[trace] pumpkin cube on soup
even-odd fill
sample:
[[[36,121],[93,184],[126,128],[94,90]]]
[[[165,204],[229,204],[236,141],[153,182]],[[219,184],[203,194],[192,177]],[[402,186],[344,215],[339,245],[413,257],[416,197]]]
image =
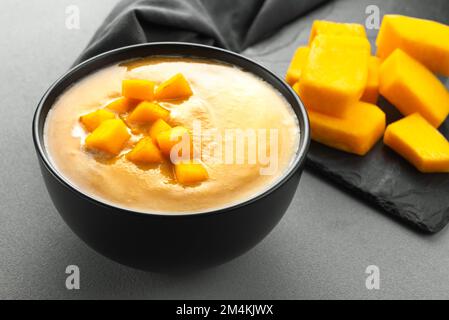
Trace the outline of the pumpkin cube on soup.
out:
[[[422,64],[408,55],[400,49],[396,49],[382,64],[380,70],[380,79],[379,90],[382,95],[388,100],[404,115],[409,115],[418,112],[435,127],[439,127],[446,118],[449,113],[449,92],[436,76]]]
[[[136,79],[126,79],[122,81],[122,95],[127,98],[141,100],[146,100],[151,101],[154,97],[154,82],[148,80]]]
[[[171,127],[167,122],[162,119],[157,119],[151,126],[149,132],[150,137],[152,138],[154,142],[157,142],[157,137],[161,132],[166,131],[171,129]]]
[[[155,96],[157,100],[167,100],[186,99],[192,95],[192,91],[188,82],[182,74],[178,73],[169,79],[160,84],[156,89]]]
[[[313,42],[314,38],[318,35],[325,34],[325,35],[346,36],[354,36],[359,37],[366,38],[366,32],[364,26],[360,24],[354,23],[343,23],[321,20],[314,20],[309,38],[309,46]]]
[[[84,115],[79,118],[81,122],[89,132],[90,132],[96,129],[103,121],[115,118],[115,114],[109,111],[102,109],[100,109]]]
[[[200,163],[192,161],[187,162],[181,162],[175,165],[175,173],[177,181],[182,184],[186,185],[195,184],[207,180],[209,176],[207,171],[204,166]]]
[[[170,154],[173,147],[179,143],[181,148],[178,153],[179,156],[181,156],[186,147],[190,149],[184,152],[189,152],[190,156],[193,151],[192,139],[189,133],[188,129],[181,126],[177,126],[168,130],[160,132],[157,136],[157,142],[159,147],[161,151],[165,156],[170,157]],[[185,145],[184,141],[187,141],[188,144]]]
[[[363,94],[361,98],[362,101],[374,104],[376,104],[378,99],[379,93],[379,79],[380,59],[372,55],[369,60],[368,67],[368,77],[366,86]]]
[[[420,172],[449,172],[449,143],[443,135],[419,114],[415,113],[389,125],[386,130],[384,137],[384,143],[406,159],[417,168]]]
[[[120,114],[128,112],[131,109],[137,105],[138,101],[138,100],[128,98],[124,97],[120,97],[112,101],[104,107],[108,109],[116,112]]]
[[[126,120],[132,123],[144,124],[153,122],[159,119],[163,119],[165,120],[169,118],[170,112],[166,109],[155,103],[144,101],[139,103],[135,109],[131,113]]]
[[[377,55],[382,59],[387,58],[395,49],[399,48],[420,62],[432,71],[449,77],[449,26],[438,22],[417,18],[398,15],[384,15],[376,42],[377,46]]]
[[[155,145],[150,137],[145,137],[138,141],[138,142],[130,152],[126,154],[126,158],[131,161],[135,163],[159,163],[163,162],[163,158],[161,153],[157,146]]]
[[[386,118],[384,112],[375,105],[363,102],[356,102],[352,107],[350,112],[346,114],[344,118],[334,117],[313,111],[308,111],[311,127],[312,139],[328,146],[344,151],[360,155],[366,154],[375,144],[381,137],[385,129]]]
[[[118,119],[111,119],[103,122],[90,134],[86,137],[85,144],[88,149],[92,149],[101,151],[115,155],[119,154],[130,137],[130,135],[126,126],[122,120]]]
[[[301,74],[301,79],[298,83],[297,90],[301,98],[308,110],[312,110],[334,116],[341,117],[345,115],[349,107],[360,99],[364,91],[367,82],[368,72],[368,62],[370,54],[370,45],[367,39],[361,37],[345,36],[317,35],[312,43],[307,63]]]
[[[290,85],[294,85],[299,79],[301,75],[301,73],[307,61],[308,56],[310,51],[309,47],[299,47],[295,52],[288,69],[286,75],[286,82],[290,84]]]

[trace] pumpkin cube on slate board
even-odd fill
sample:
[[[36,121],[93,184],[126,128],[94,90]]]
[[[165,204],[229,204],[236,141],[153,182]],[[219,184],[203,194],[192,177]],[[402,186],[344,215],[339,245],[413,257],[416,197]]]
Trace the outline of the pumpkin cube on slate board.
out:
[[[379,94],[379,79],[380,59],[375,56],[370,56],[368,64],[368,77],[367,81],[361,100],[369,103],[376,104]],[[308,56],[310,50],[309,47],[300,47],[296,50],[286,74],[286,82],[290,84],[297,93],[298,91],[299,81],[302,71],[304,67],[307,62]]]
[[[290,85],[294,85],[300,79],[301,73],[307,61],[310,50],[309,47],[303,46],[298,48],[297,48],[293,56],[286,74],[286,82],[290,84]]]
[[[315,20],[312,26],[309,38],[309,45],[311,44],[317,35],[326,34],[324,35],[347,36],[353,36],[366,38],[366,32],[364,26],[360,24],[354,23],[346,23],[336,22],[321,20]]]
[[[379,93],[379,75],[380,63],[380,59],[372,55],[369,60],[368,67],[368,78],[364,93],[361,98],[361,100],[369,103],[376,104],[378,99]]]
[[[367,39],[361,37],[345,36],[317,35],[312,43],[307,63],[302,73],[297,88],[299,94],[307,109],[327,114],[332,116],[343,117],[347,112],[351,105],[359,100],[363,93],[367,82],[368,74],[368,62],[370,54],[370,45]]]
[[[420,115],[415,113],[389,125],[385,133],[384,139],[384,143],[389,146],[415,166],[420,172],[449,172],[449,143],[444,136]]]
[[[402,114],[407,115],[418,112],[435,127],[439,127],[449,114],[449,92],[436,76],[422,64],[408,55],[400,49],[396,49],[382,64],[380,70],[380,93],[394,105],[397,107]]]
[[[365,155],[382,136],[385,129],[385,115],[383,111],[375,105],[363,102],[356,102],[352,107],[350,112],[343,118],[339,118],[333,117],[313,111],[309,111],[309,116],[312,134],[314,140],[337,149],[360,155]]]
[[[377,46],[377,56],[384,60],[389,55],[396,49],[399,48],[423,64],[433,72],[449,76],[449,26],[434,21],[398,15],[384,15],[376,42]]]

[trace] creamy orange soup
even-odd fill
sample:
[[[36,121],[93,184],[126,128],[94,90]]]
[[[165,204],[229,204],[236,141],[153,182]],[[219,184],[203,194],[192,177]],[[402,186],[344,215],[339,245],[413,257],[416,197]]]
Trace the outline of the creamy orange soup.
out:
[[[48,114],[45,126],[45,140],[46,148],[55,167],[75,188],[96,199],[116,206],[142,212],[159,213],[180,213],[208,211],[242,202],[263,192],[284,175],[294,159],[299,143],[299,131],[298,120],[291,107],[276,89],[257,77],[234,66],[210,61],[175,58],[149,58],[118,64],[101,69],[76,83],[60,96]],[[178,73],[183,73],[194,94],[184,101],[159,102],[159,104],[170,111],[170,123],[183,126],[191,130],[195,120],[201,124],[201,134],[204,139],[194,142],[217,152],[202,152],[201,161],[209,175],[208,179],[198,184],[187,186],[177,183],[171,162],[149,165],[136,165],[124,156],[142,136],[130,129],[129,133],[134,133],[121,153],[112,159],[91,152],[85,148],[84,141],[88,133],[79,122],[80,116],[103,107],[121,95],[121,83],[123,79],[146,79],[160,83]],[[237,152],[236,137],[224,132],[237,132],[233,129],[257,133],[259,139],[264,136],[259,129],[266,129],[265,143],[245,137],[245,151],[242,155]],[[259,153],[266,155],[262,162],[262,156],[251,157],[255,141]],[[272,133],[278,137],[270,139]],[[119,115],[125,119],[127,115]]]

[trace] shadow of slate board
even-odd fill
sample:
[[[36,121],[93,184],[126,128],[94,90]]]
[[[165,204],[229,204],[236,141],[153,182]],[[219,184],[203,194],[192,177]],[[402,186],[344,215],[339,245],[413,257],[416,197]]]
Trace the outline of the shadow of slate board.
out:
[[[314,20],[318,19],[365,24],[367,6],[377,6],[381,14],[392,13],[430,19],[449,24],[449,0],[434,0],[430,2],[419,0],[258,0],[241,1],[237,0],[169,0],[162,2],[158,0],[122,0],[111,12],[77,60],[76,64],[101,52],[128,45],[158,41],[183,41],[213,45],[238,52],[261,63],[283,78],[295,48],[307,44],[311,26]],[[427,232],[434,233],[442,229],[449,221],[449,174],[422,174],[387,147],[381,141],[364,157],[349,154],[312,142],[307,163],[310,169],[377,207],[387,214]],[[378,104],[386,113],[388,123],[402,117],[394,107],[381,98]],[[366,30],[374,51],[377,30]],[[449,119],[439,129],[449,139]]]

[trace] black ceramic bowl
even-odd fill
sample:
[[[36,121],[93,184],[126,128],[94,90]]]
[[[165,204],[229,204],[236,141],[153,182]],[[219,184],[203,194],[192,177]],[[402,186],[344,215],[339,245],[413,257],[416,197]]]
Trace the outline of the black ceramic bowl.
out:
[[[126,47],[104,53],[88,60],[70,70],[50,87],[41,100],[36,110],[33,122],[33,138],[43,176],[49,193],[57,209],[65,221],[76,234],[91,247],[100,253],[120,263],[141,269],[162,272],[174,272],[208,267],[225,262],[242,254],[260,242],[274,227],[280,220],[290,203],[299,182],[310,140],[308,119],[304,106],[288,85],[264,67],[240,55],[224,50],[207,46],[184,43],[151,43]],[[299,120],[300,132],[300,147],[293,164],[281,180],[262,194],[236,205],[223,209],[191,214],[155,214],[135,212],[112,206],[93,199],[76,188],[60,174],[50,160],[44,145],[43,130],[46,117],[55,100],[71,85],[91,73],[108,65],[135,58],[161,55],[172,56],[195,57],[218,60],[235,65],[260,77],[277,89],[292,106]]]

